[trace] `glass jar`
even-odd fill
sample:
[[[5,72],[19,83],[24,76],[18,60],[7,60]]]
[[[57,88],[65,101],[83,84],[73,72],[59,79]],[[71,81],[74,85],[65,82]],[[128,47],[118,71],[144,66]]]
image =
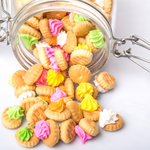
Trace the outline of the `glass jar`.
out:
[[[133,37],[125,39],[118,39],[113,37],[112,29],[110,24],[103,10],[92,1],[94,0],[38,0],[10,0],[11,6],[11,16],[5,11],[7,4],[5,7],[3,1],[4,0],[1,0],[2,10],[7,16],[4,18],[0,18],[0,23],[5,22],[6,24],[5,37],[7,44],[11,43],[14,54],[19,63],[26,69],[27,69],[31,66],[36,63],[40,63],[33,55],[32,51],[25,48],[24,44],[21,41],[18,35],[18,31],[22,24],[31,17],[41,13],[53,11],[63,11],[70,12],[81,15],[87,18],[101,30],[104,36],[105,41],[104,46],[102,50],[94,54],[94,55],[92,62],[86,66],[90,69],[90,70],[92,74],[93,75],[100,71],[104,66],[108,60],[111,51],[113,48],[113,52],[114,56],[119,57],[123,56],[124,57],[116,48],[117,45],[125,44],[126,40],[130,40],[136,42],[140,39],[137,37]],[[129,58],[130,54],[131,53],[127,51],[125,55],[125,56]],[[117,40],[113,47],[113,39]],[[4,37],[1,37],[0,41],[4,41],[1,39]]]

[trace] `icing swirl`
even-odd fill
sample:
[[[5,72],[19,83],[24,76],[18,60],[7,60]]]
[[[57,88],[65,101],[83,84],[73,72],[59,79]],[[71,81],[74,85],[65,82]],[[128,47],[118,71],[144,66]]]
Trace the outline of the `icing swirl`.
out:
[[[86,94],[85,98],[83,100],[79,105],[81,106],[81,109],[86,111],[93,112],[93,111],[97,110],[98,106],[99,107],[98,103],[90,94]]]
[[[75,50],[80,48],[88,50],[91,52],[92,52],[91,48],[87,46],[87,45],[83,43],[84,44],[78,44],[78,46],[74,48]]]
[[[58,34],[57,39],[57,45],[60,45],[62,47],[66,44],[67,40],[67,34],[64,32],[66,31],[62,31]]]
[[[88,19],[82,16],[78,15],[76,15],[74,19],[76,23],[79,23],[85,21],[90,21]]]
[[[38,40],[38,38],[30,35],[31,34],[20,34],[20,38],[23,39],[26,44],[26,46],[28,49],[33,45],[39,43]]]
[[[47,138],[50,133],[49,124],[49,123],[43,120],[40,121],[36,123],[34,131],[36,135],[36,137],[42,140],[45,138]]]
[[[33,132],[30,127],[22,127],[22,130],[18,132],[18,138],[22,140],[23,141],[29,141],[32,136],[33,136]]]
[[[9,109],[10,110],[6,111],[6,113],[12,121],[12,119],[13,119],[17,120],[21,118],[23,115],[24,117],[24,110],[22,110],[20,106],[14,105],[13,107],[9,107]]]
[[[54,87],[59,86],[62,82],[63,84],[64,78],[64,77],[61,72],[56,72],[52,69],[48,71],[46,79],[47,79],[47,83],[50,85],[52,85]]]
[[[64,103],[63,99],[60,99],[60,100],[52,102],[51,104],[50,102],[49,108],[51,111],[60,112],[62,112],[66,107]]]
[[[63,22],[59,20],[55,19],[49,19],[49,27],[53,36],[57,36],[58,35],[60,31],[63,26]]]
[[[40,77],[35,83],[37,85],[47,85],[46,79],[47,75],[47,73],[46,69],[43,69],[43,71]]]
[[[49,47],[50,48],[49,44],[45,42],[40,42],[37,44],[34,45],[36,46],[38,50],[43,47],[46,48],[44,47]]]
[[[101,125],[99,126],[103,128],[105,125],[110,124],[115,124],[115,120],[116,121],[119,119],[116,117],[117,113],[113,112],[112,109],[108,110],[104,109],[101,113],[100,111],[99,125]]]
[[[81,142],[83,145],[87,139],[92,139],[92,136],[88,134],[78,125],[76,126],[75,127],[75,131],[77,135],[78,133],[79,138],[80,136]]]
[[[59,67],[57,62],[55,58],[56,57],[51,57],[50,60],[51,63],[49,67],[53,69],[54,69],[55,72],[60,72],[60,67]]]
[[[104,44],[104,36],[101,31],[97,29],[98,30],[91,30],[89,33],[89,38],[90,40],[93,44],[95,48],[102,48]]]
[[[84,98],[86,94],[94,95],[93,94],[94,91],[92,85],[90,83],[86,83],[84,82],[80,84],[77,88],[77,95],[80,95],[81,98]]]
[[[33,91],[26,91],[28,92],[23,92],[20,96],[19,94],[19,98],[18,98],[20,102],[26,98],[33,97],[35,97],[35,92]]]
[[[51,97],[51,102],[53,102],[64,97],[67,97],[67,94],[63,91],[57,87],[56,90],[56,91]]]

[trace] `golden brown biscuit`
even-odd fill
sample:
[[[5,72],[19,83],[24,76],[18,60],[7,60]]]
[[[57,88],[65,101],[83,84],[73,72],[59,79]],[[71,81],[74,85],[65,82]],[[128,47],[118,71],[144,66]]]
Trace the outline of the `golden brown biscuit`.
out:
[[[69,97],[63,97],[63,100],[65,104],[70,101],[74,101]]]
[[[13,129],[17,128],[21,125],[22,121],[22,116],[21,118],[17,120],[13,119],[10,119],[8,115],[6,113],[9,109],[10,108],[6,108],[3,112],[1,116],[1,121],[4,126],[9,129]]]
[[[64,54],[60,48],[59,50],[55,51],[55,55],[54,53],[56,61],[57,62],[60,69],[62,71],[66,70],[68,67],[68,65],[65,57]]]
[[[32,85],[38,80],[41,75],[43,71],[43,68],[41,64],[36,64],[32,66],[27,70],[27,71],[24,76],[24,80],[25,84],[30,86],[31,85]]]
[[[75,137],[76,133],[75,132],[75,128],[76,124],[74,120],[73,119],[69,119],[67,120],[62,122],[60,126],[60,137],[63,142],[67,144],[71,142]]]
[[[77,44],[85,44],[86,42],[85,38],[81,37],[77,37]]]
[[[54,121],[50,119],[51,120],[46,120],[49,124],[50,133],[48,137],[44,139],[43,138],[43,143],[48,146],[51,147],[55,146],[58,142],[59,140],[59,125]]]
[[[26,21],[27,24],[34,28],[38,30],[40,29],[40,22],[37,18],[33,16],[34,17],[32,17]]]
[[[26,24],[24,24],[20,27],[19,32],[19,33],[28,34],[32,35],[33,36],[38,38],[39,41],[41,38],[41,33],[37,30],[33,28]]]
[[[86,133],[92,136],[96,136],[99,132],[99,129],[95,122],[91,120],[84,118],[80,120],[79,125]]]
[[[58,19],[59,20],[63,18],[67,13],[68,12],[62,11],[50,11],[52,12],[47,12],[46,15],[48,19]]]
[[[78,14],[72,13],[71,14],[70,20],[72,24],[73,22],[74,26],[76,22],[75,21],[75,16]]]
[[[82,21],[84,22],[80,22],[76,24],[73,30],[75,34],[75,36],[84,36],[88,34],[90,30],[93,30],[94,28],[92,24],[88,21]]]
[[[19,70],[15,72],[12,76],[11,83],[14,89],[15,88],[16,89],[21,87],[21,86],[25,85],[24,78],[24,74],[25,76],[26,71],[22,70]]]
[[[40,21],[40,30],[42,34],[44,37],[44,38],[48,39],[46,38],[51,38],[52,36],[52,34],[49,28],[49,26],[48,19],[46,18],[42,19]]]
[[[36,18],[40,20],[43,19],[44,14],[42,13],[35,15]]]
[[[36,47],[33,51],[33,54],[37,60],[39,60],[39,56],[38,49]]]
[[[67,102],[66,106],[70,111],[72,115],[71,116],[72,119],[78,124],[83,117],[83,114],[81,109],[78,104],[74,101],[70,101],[68,102]]]
[[[54,87],[50,86],[38,86],[36,89],[36,93],[39,95],[48,96],[52,96],[56,91],[56,89]]]
[[[26,116],[27,122],[30,123],[31,126],[35,126],[36,123],[41,120],[46,120],[47,118],[45,114],[46,113],[44,113],[47,108],[48,107],[44,104],[42,103],[39,103],[35,104],[30,108],[29,109]]]
[[[65,91],[68,97],[71,97],[69,98],[74,99],[74,86],[73,82],[71,78],[66,78],[64,85],[65,87]]]
[[[69,75],[70,77],[74,82],[79,84],[83,82],[89,82],[91,80],[92,76],[90,71],[87,67],[80,65],[74,65],[70,67],[69,71]]]
[[[30,141],[22,141],[22,140],[18,138],[18,132],[22,130],[23,127],[19,128],[16,132],[15,134],[15,138],[18,144],[19,144],[24,147],[33,147],[37,145],[39,143],[40,139],[37,138],[34,132],[34,128],[29,126],[26,127],[29,128],[33,131],[32,137],[28,140]]]
[[[86,65],[90,63],[92,60],[93,56],[92,52],[89,52],[91,51],[84,49],[80,48],[75,50],[71,53],[70,57],[70,61],[74,64]]]
[[[46,40],[48,44],[53,46],[57,46],[57,36],[53,36],[50,38],[46,38]]]
[[[71,53],[75,50],[74,49],[77,45],[77,39],[75,35],[72,31],[68,31],[67,34],[67,41],[65,45],[63,46],[63,50],[67,53]]]

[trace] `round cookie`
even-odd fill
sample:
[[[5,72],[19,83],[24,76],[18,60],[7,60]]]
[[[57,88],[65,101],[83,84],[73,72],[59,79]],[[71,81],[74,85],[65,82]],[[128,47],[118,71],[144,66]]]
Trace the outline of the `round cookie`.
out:
[[[60,137],[63,142],[67,144],[71,142],[75,137],[76,133],[75,132],[75,128],[76,124],[74,120],[73,119],[70,119],[63,121],[60,126]]]

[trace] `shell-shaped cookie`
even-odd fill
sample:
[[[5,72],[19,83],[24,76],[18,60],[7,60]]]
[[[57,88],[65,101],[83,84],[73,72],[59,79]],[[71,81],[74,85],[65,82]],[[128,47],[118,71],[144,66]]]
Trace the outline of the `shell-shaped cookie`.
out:
[[[88,50],[79,48],[79,49],[74,50],[71,54],[70,57],[70,61],[74,64],[86,65],[90,63],[92,60],[93,56],[92,52],[91,52]]]
[[[41,75],[43,71],[43,68],[41,64],[36,64],[32,66],[27,70],[27,71],[24,76],[24,81],[26,84],[27,85],[32,85],[38,80]]]
[[[45,48],[41,47],[38,52],[39,56],[39,59],[42,65],[45,69],[51,69],[49,68],[50,64],[50,61],[47,56],[45,50]]]
[[[65,45],[64,44],[63,48],[66,53],[71,53],[75,50],[74,49],[77,45],[77,39],[75,35],[72,31],[68,31],[67,34],[67,41]]]
[[[79,125],[86,133],[92,136],[96,136],[99,132],[99,129],[95,122],[91,120],[84,118],[80,120]]]
[[[116,84],[115,78],[110,74],[106,72],[101,72],[97,77],[97,81],[102,88],[106,90],[110,90],[110,89],[114,88],[114,87]]]
[[[45,38],[51,38],[52,36],[52,34],[49,28],[49,25],[48,20],[49,19],[45,18],[41,20],[40,21],[40,30],[42,34],[44,37]]]
[[[71,97],[69,98],[74,99],[74,86],[73,82],[71,78],[66,78],[64,85],[65,87],[65,91],[68,97]]]
[[[63,50],[59,50],[55,51],[55,52],[54,56],[55,54],[55,58],[61,71],[63,71],[67,69],[68,68],[68,64],[65,57],[63,52],[61,51]]]
[[[38,104],[35,104],[30,108],[29,109],[26,116],[27,122],[30,123],[31,126],[35,126],[36,123],[41,120],[46,120],[47,118],[45,114],[46,113],[44,113],[47,108],[47,106],[46,105],[41,103],[36,103]]]
[[[47,118],[57,121],[63,121],[69,119],[71,116],[71,111],[70,113],[69,109],[65,108],[67,109],[65,109],[60,113],[61,112],[57,112],[51,111],[48,107],[45,111],[45,116],[46,114]]]
[[[65,16],[67,12],[63,11],[50,11],[52,12],[47,12],[46,15],[47,18],[50,19],[56,19],[60,20],[61,19]]]
[[[75,36],[84,36],[88,34],[90,30],[93,30],[94,28],[92,24],[88,21],[82,21],[84,22],[80,22],[76,24],[73,30],[75,34]]]
[[[27,98],[20,102],[22,103],[20,104],[21,108],[24,110],[24,114],[28,114],[27,113],[30,107],[31,108],[34,104],[41,103],[42,103],[42,101],[36,97],[31,97]]]
[[[17,89],[18,88],[19,88],[24,85],[25,85],[24,78],[24,74],[25,76],[26,71],[22,70],[19,70],[15,72],[12,76],[11,85],[12,83],[13,88]]]
[[[75,137],[76,133],[75,132],[75,128],[76,124],[74,120],[73,119],[69,119],[67,120],[62,122],[60,126],[60,137],[63,142],[67,144],[71,142]]]
[[[89,82],[91,80],[92,76],[90,71],[87,67],[80,65],[74,65],[70,67],[69,71],[69,75],[70,77],[74,82],[79,84],[83,82]]]
[[[91,48],[92,52],[94,53],[100,51],[102,49],[97,48],[96,49],[91,41],[90,42],[89,35],[87,35],[85,41],[86,39],[86,45]]]
[[[29,126],[26,127],[29,128],[33,131],[32,137],[28,140],[30,141],[22,141],[22,140],[18,138],[18,132],[22,130],[23,127],[19,128],[16,132],[15,134],[15,138],[18,144],[19,144],[24,147],[33,147],[37,145],[39,143],[40,139],[36,137],[35,133],[34,132],[34,128]]]
[[[72,119],[78,124],[83,117],[83,114],[81,109],[78,104],[74,101],[69,101],[68,103],[67,101],[66,107],[70,110]]]
[[[49,147],[53,147],[54,146],[58,143],[59,139],[59,126],[55,121],[51,120],[47,120],[47,121],[49,124],[50,133],[48,137],[44,139],[43,138],[43,143]]]
[[[62,21],[64,25],[63,28],[65,31],[73,31],[74,25],[75,27],[75,23],[74,22],[70,22],[69,16],[65,16],[61,21]]]
[[[21,118],[17,120],[13,119],[10,119],[8,115],[6,113],[9,109],[10,108],[6,108],[3,112],[1,116],[1,121],[4,126],[9,129],[13,129],[17,128],[21,125],[22,121],[22,116]]]
[[[29,85],[25,85],[23,86],[19,87],[21,88],[16,89],[15,93],[14,94],[18,99],[19,96],[20,95],[24,92],[31,91],[35,91],[36,87],[36,85],[28,86]]]
[[[72,13],[71,14],[70,20],[72,24],[73,22],[74,26],[76,22],[75,21],[75,16],[78,14]]]
[[[85,44],[86,42],[85,38],[81,37],[77,37],[77,44]]]
[[[38,49],[36,47],[33,51],[33,54],[38,61],[39,59]]]
[[[35,15],[36,18],[40,20],[43,19],[44,14],[42,13]]]
[[[32,35],[33,36],[38,38],[39,41],[41,38],[41,33],[37,30],[33,28],[26,24],[24,24],[20,27],[19,32],[19,33],[28,34]]]
[[[65,70],[63,71],[61,71],[61,73],[64,77],[64,81],[65,80],[67,75],[67,71]]]
[[[104,4],[103,9],[106,13],[110,14],[112,9],[113,0],[104,0]]]
[[[34,28],[38,30],[40,29],[40,22],[37,18],[33,16],[34,17],[32,17],[26,21],[27,24]]]
[[[70,101],[74,101],[69,97],[64,97],[63,100],[65,104]]]
[[[56,89],[54,87],[50,86],[38,86],[36,89],[36,93],[39,95],[48,96],[52,96],[56,91]]]

